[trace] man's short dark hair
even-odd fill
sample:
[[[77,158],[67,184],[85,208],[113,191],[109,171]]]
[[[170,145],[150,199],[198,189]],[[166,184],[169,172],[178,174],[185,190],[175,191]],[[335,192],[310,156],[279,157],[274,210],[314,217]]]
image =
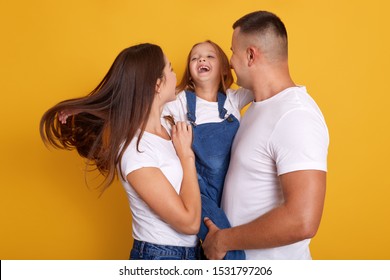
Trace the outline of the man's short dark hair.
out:
[[[256,33],[261,33],[267,30],[272,30],[276,35],[287,38],[287,31],[284,24],[279,17],[274,14],[270,12],[264,11],[258,11],[247,14],[236,21],[233,25],[233,29],[240,27],[240,32],[245,34]]]

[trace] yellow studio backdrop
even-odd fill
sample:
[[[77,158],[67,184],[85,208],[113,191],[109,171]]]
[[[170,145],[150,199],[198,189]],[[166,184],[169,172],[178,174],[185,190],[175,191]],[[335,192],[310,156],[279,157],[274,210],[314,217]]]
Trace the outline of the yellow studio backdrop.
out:
[[[313,259],[390,259],[390,182],[388,178],[390,151],[389,123],[390,96],[388,88],[390,70],[389,5],[387,0],[357,1],[328,1],[298,0],[294,1],[214,0],[183,1],[179,0],[134,1],[126,0],[10,1],[0,0],[0,44],[1,113],[0,259],[128,259],[131,242],[131,216],[126,196],[119,182],[114,183],[99,199],[97,191],[87,187],[85,183],[83,161],[76,153],[46,148],[41,141],[38,131],[39,120],[45,110],[62,100],[87,94],[100,82],[118,53],[128,46],[143,42],[157,43],[163,47],[180,79],[184,68],[187,54],[194,43],[210,38],[220,44],[229,56],[233,22],[244,14],[257,10],[269,10],[280,16],[286,25],[289,35],[291,73],[295,82],[306,86],[323,111],[329,127],[330,137],[328,185],[325,208],[321,226],[311,245]]]

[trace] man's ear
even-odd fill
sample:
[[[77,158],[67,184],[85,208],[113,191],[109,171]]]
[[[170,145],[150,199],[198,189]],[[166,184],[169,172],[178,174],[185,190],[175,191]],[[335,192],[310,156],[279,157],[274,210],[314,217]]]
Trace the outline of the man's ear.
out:
[[[247,50],[247,54],[248,66],[254,65],[253,64],[255,60],[256,50],[254,47],[248,47]]]

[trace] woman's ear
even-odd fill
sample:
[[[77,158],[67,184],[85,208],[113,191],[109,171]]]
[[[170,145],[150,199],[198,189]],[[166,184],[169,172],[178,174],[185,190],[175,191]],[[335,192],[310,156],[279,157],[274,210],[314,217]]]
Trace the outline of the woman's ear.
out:
[[[160,93],[160,89],[162,81],[159,77],[159,79],[157,81],[155,88],[155,92],[158,93]]]

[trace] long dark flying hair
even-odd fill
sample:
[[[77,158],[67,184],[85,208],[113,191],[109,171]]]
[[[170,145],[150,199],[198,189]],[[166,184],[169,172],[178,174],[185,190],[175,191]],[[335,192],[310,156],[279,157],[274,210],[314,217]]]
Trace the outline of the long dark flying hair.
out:
[[[194,47],[200,44],[204,43],[208,43],[212,45],[215,50],[217,54],[218,59],[220,63],[220,82],[218,91],[226,94],[226,91],[232,84],[234,80],[232,75],[229,61],[226,55],[219,45],[210,40],[206,40],[206,41],[195,44],[191,49],[187,57],[187,63],[185,71],[183,76],[179,84],[176,89],[177,93],[183,90],[189,90],[195,93],[195,86],[192,80],[189,65],[190,65],[191,53]]]
[[[103,191],[111,184],[117,175],[117,167],[121,160],[126,148],[137,133],[138,129],[141,131],[137,143],[137,149],[147,122],[155,95],[155,88],[158,78],[162,79],[165,62],[163,51],[159,46],[147,43],[133,46],[123,50],[116,58],[105,77],[93,91],[86,96],[62,101],[45,112],[40,121],[40,135],[45,144],[58,148],[68,150],[76,149],[80,156],[87,159],[87,165],[94,165],[104,177]],[[70,114],[65,124],[60,123],[58,116],[62,112]]]

